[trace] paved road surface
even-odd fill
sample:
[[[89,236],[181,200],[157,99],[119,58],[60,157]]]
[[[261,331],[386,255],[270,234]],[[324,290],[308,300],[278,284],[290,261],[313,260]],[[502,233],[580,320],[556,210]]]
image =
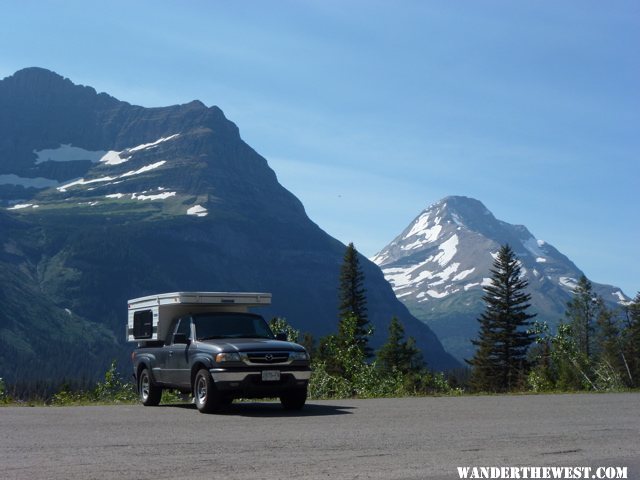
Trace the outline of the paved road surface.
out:
[[[328,401],[311,401],[303,412],[295,414],[283,413],[278,403],[235,404],[223,415],[202,415],[189,404],[147,408],[140,406],[54,407],[44,408],[0,408],[0,478],[5,479],[238,479],[314,479],[319,478],[428,479],[458,479],[456,466],[628,466],[629,479],[640,479],[640,394],[603,394],[598,395],[501,396],[489,397],[425,398]]]

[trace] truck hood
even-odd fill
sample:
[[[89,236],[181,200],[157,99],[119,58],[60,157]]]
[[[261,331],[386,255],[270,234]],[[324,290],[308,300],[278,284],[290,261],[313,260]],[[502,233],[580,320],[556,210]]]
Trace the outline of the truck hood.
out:
[[[245,351],[304,351],[303,347],[295,343],[270,339],[251,339],[235,338],[233,339],[213,339],[199,342],[200,345],[209,345],[218,351],[232,352],[236,351],[240,352]]]

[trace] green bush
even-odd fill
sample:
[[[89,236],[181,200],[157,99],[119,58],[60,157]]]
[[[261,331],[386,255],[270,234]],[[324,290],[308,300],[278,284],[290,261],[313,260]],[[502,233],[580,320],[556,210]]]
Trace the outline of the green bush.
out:
[[[310,380],[309,393],[311,398],[366,398],[417,395],[440,393],[460,393],[451,388],[443,374],[432,374],[427,369],[403,371],[395,367],[389,368],[379,368],[375,362],[368,364],[362,342],[357,342],[357,318],[348,316],[341,321],[341,335],[332,335],[322,340],[320,357],[312,363],[312,375]]]
[[[135,401],[138,395],[135,386],[130,382],[125,382],[121,377],[117,371],[115,359],[105,374],[104,380],[98,383],[91,395],[95,401],[113,403],[126,403]]]
[[[10,403],[11,399],[6,391],[6,385],[3,379],[3,378],[0,377],[0,405],[5,405],[9,403]]]
[[[284,333],[287,337],[287,341],[297,343],[299,339],[300,332],[289,324],[285,318],[281,317],[275,317],[270,320],[269,325],[270,328],[274,334]]]

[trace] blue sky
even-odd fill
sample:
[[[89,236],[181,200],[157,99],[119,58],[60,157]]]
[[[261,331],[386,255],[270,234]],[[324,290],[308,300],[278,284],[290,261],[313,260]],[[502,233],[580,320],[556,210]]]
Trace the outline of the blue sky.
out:
[[[40,66],[134,104],[157,107],[199,99],[208,105],[217,105],[239,126],[243,139],[267,159],[282,183],[302,200],[310,217],[329,233],[371,257],[398,234],[422,209],[448,195],[465,195],[479,199],[501,220],[526,225],[537,238],[548,241],[574,261],[592,281],[620,286],[630,296],[640,290],[640,229],[638,221],[640,166],[640,1],[372,1],[103,1],[6,1],[0,3],[0,78],[26,66]]]

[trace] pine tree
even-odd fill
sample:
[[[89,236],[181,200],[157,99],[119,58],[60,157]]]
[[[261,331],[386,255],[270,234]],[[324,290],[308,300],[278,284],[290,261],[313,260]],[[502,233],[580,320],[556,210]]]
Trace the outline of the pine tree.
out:
[[[508,391],[516,387],[525,374],[529,366],[526,358],[527,350],[533,342],[533,334],[528,331],[535,314],[527,313],[531,296],[525,292],[529,282],[522,278],[520,264],[515,254],[509,245],[504,245],[500,249],[493,265],[491,284],[484,287],[485,310],[479,319],[480,329],[478,339],[471,342],[478,348],[474,358],[468,362],[473,368],[471,383],[475,390]]]
[[[394,315],[389,326],[389,335],[386,343],[378,350],[377,357],[378,365],[384,372],[390,372],[396,370],[404,374],[420,369],[423,364],[421,353],[415,344],[415,340],[411,337],[405,341],[404,338],[405,333],[402,323]]]
[[[368,346],[368,338],[370,335],[370,328],[367,315],[366,294],[364,287],[364,274],[359,264],[358,253],[353,244],[354,243],[350,243],[345,252],[343,263],[341,267],[339,282],[339,311],[340,321],[338,331],[338,337],[346,337],[344,325],[345,318],[355,317],[356,322],[355,340],[367,357],[371,357],[371,350]]]
[[[628,321],[627,325],[623,331],[624,346],[625,356],[628,362],[628,366],[629,370],[628,375],[631,377],[630,382],[632,387],[640,387],[640,292],[638,292],[632,303],[628,306],[627,311]]]
[[[607,308],[602,297],[597,296],[597,306],[596,331],[595,338],[597,358],[598,362],[596,371],[602,387],[606,389],[617,389],[622,388],[625,381],[628,382],[628,369],[623,347],[620,336],[620,329],[616,320],[614,310]]]
[[[572,330],[579,352],[584,356],[587,363],[591,361],[593,352],[594,332],[595,323],[598,313],[598,304],[597,299],[593,291],[591,282],[583,275],[582,275],[573,291],[573,297],[567,304],[566,315]]]

